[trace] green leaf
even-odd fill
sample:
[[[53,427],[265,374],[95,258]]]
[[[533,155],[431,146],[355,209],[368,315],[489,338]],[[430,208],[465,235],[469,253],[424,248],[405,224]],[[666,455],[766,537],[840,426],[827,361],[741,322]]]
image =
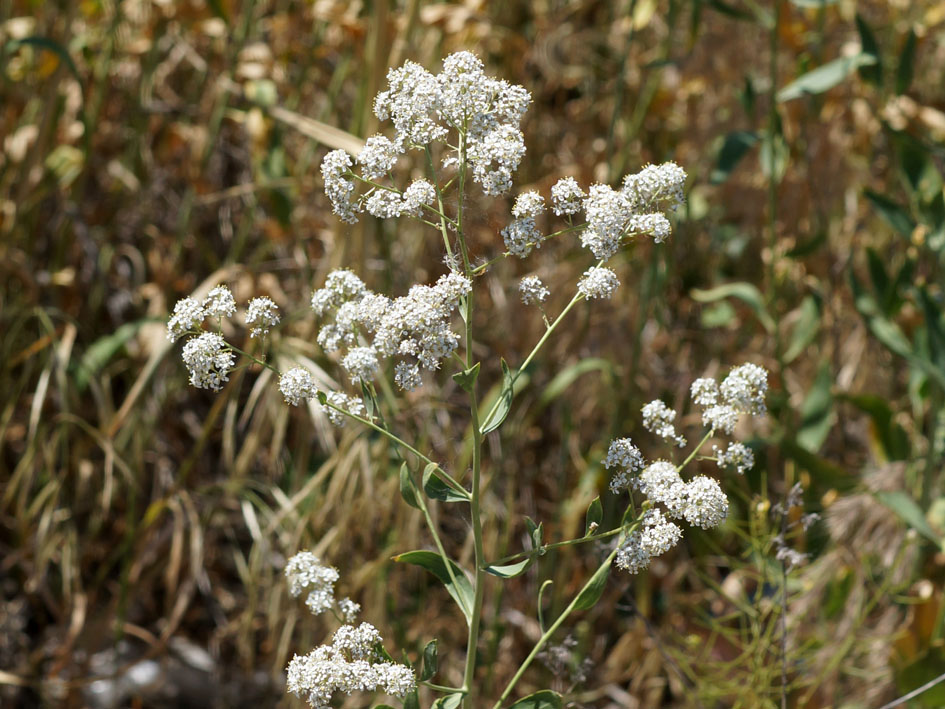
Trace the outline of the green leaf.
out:
[[[540,407],[546,405],[551,401],[559,397],[581,376],[592,371],[598,370],[609,374],[613,372],[613,364],[607,360],[600,358],[588,358],[566,368],[558,373],[545,388],[541,395],[539,402]]]
[[[801,407],[800,413],[801,419],[800,428],[797,434],[797,442],[812,453],[818,453],[835,421],[835,415],[831,387],[833,378],[828,361],[824,361],[819,368],[813,384]]]
[[[914,74],[915,59],[917,44],[917,36],[914,29],[910,29],[899,57],[895,81],[895,91],[898,96],[907,92],[912,82]]]
[[[858,478],[844,469],[832,462],[813,453],[802,447],[796,442],[788,438],[783,438],[778,443],[782,452],[801,467],[811,473],[818,487],[822,489],[834,488],[841,491],[850,491],[858,484]]]
[[[735,282],[707,290],[693,289],[690,294],[696,302],[708,303],[730,298],[734,298],[740,300],[749,306],[766,330],[772,332],[775,326],[773,320],[765,308],[763,296],[755,286],[746,282]]]
[[[554,582],[550,579],[546,579],[539,588],[537,599],[537,611],[539,627],[543,634],[546,630],[543,613],[543,606],[542,602],[546,589],[553,585]]]
[[[862,53],[849,57],[840,57],[804,74],[780,90],[777,95],[777,101],[785,102],[811,94],[817,94],[822,93],[836,86],[846,79],[848,75],[858,68],[876,63],[876,58],[869,54]]]
[[[452,693],[454,694],[447,695],[436,700],[432,706],[432,709],[456,709],[462,702],[464,695],[463,693]]]
[[[319,402],[322,406],[327,406],[327,395],[324,391],[318,390],[316,393],[316,397]]]
[[[75,381],[77,389],[81,392],[85,390],[91,378],[101,370],[138,332],[149,320],[139,320],[134,322],[126,323],[120,326],[113,332],[96,340],[87,348],[78,362],[75,371]]]
[[[403,705],[403,709],[420,709],[420,706],[418,693],[416,689],[411,692],[405,697]]]
[[[466,618],[467,624],[471,623],[471,612],[474,594],[473,588],[467,576],[460,566],[450,559],[449,564],[456,582],[454,583],[443,559],[438,553],[426,550],[418,550],[400,554],[393,557],[394,562],[407,563],[419,566],[427,570],[439,579],[445,586],[451,597],[456,601]]]
[[[816,337],[820,324],[820,300],[809,294],[802,302],[799,311],[799,316],[791,332],[787,349],[784,354],[784,363],[788,364],[798,357]]]
[[[862,394],[853,396],[847,395],[843,396],[843,400],[847,401],[870,417],[875,432],[887,460],[905,460],[909,458],[911,449],[908,435],[901,425],[895,422],[893,412],[885,398],[871,394]]]
[[[611,563],[599,568],[590,581],[582,590],[578,596],[575,606],[575,610],[587,610],[593,607],[599,600],[604,591],[611,568]]]
[[[839,0],[790,0],[792,4],[801,9],[819,9],[836,4]]]
[[[869,55],[875,58],[875,63],[858,67],[858,73],[862,79],[875,85],[881,84],[882,80],[882,72],[881,57],[878,43],[872,30],[868,25],[861,14],[857,13],[855,17],[855,22],[860,38],[862,50],[863,54]]]
[[[592,534],[599,526],[603,516],[602,504],[598,495],[589,505],[585,517],[585,536]]]
[[[4,53],[8,54],[14,51],[21,46],[34,46],[51,52],[57,55],[60,59],[67,67],[81,87],[84,85],[76,65],[65,47],[56,41],[44,36],[30,36],[11,40],[4,46]],[[84,94],[84,92],[80,92],[80,99]]]
[[[510,705],[510,709],[562,709],[564,705],[561,695],[551,690],[541,690],[523,698]]]
[[[372,421],[375,408],[375,402],[371,391],[366,382],[362,378],[360,385],[362,392],[362,397],[366,411],[364,418]]]
[[[727,180],[737,165],[752,147],[758,143],[760,138],[756,132],[738,131],[727,134],[718,155],[715,167],[710,175],[710,184],[721,184]]]
[[[529,557],[522,561],[506,565],[491,565],[484,567],[484,570],[490,574],[502,578],[513,578],[522,574],[531,564],[534,560],[534,557]]]
[[[422,478],[422,483],[424,491],[428,497],[445,502],[467,502],[472,498],[468,493],[464,494],[446,484],[436,472],[438,466],[434,463],[430,463],[425,467]]]
[[[513,378],[507,364],[503,358],[501,364],[503,375],[503,382],[498,401],[496,406],[488,417],[480,426],[480,433],[485,434],[497,429],[503,423],[509,412],[514,394]]]
[[[453,380],[464,390],[467,392],[471,392],[478,377],[480,369],[480,363],[477,363],[470,368],[452,375]]]
[[[536,524],[531,518],[526,516],[525,519],[525,523],[529,533],[529,536],[535,549],[539,549],[542,545],[543,529],[543,523]]]
[[[417,497],[418,493],[416,483],[412,477],[406,463],[400,467],[399,478],[401,496],[408,505],[417,509],[422,509]]]
[[[428,681],[437,674],[438,669],[437,640],[435,639],[428,642],[423,651],[422,656],[422,668],[420,674],[420,681]]]
[[[910,527],[940,547],[944,548],[943,543],[945,539],[939,536],[928,523],[923,513],[914,500],[905,492],[898,490],[894,491],[879,491],[875,493],[878,500],[892,511],[904,522]]]
[[[867,189],[864,194],[882,219],[888,223],[891,227],[903,236],[910,238],[915,228],[915,223],[906,209],[893,200],[883,195]]]

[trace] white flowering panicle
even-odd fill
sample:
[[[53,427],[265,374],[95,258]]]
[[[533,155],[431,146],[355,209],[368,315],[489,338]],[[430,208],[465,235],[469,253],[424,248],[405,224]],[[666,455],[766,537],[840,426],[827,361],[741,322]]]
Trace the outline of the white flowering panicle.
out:
[[[529,217],[512,220],[501,232],[506,249],[510,254],[522,259],[528,256],[534,248],[540,248],[543,235],[536,227],[534,218]]]
[[[219,391],[228,379],[228,375],[235,365],[234,354],[221,335],[215,333],[208,332],[190,339],[184,346],[182,356],[183,361],[190,374],[190,383],[197,388],[203,388]]]
[[[611,270],[604,267],[593,267],[584,272],[582,279],[578,283],[578,291],[583,294],[586,298],[592,299],[597,298],[610,298],[616,290],[620,283],[615,273]]]
[[[316,388],[311,374],[306,370],[300,367],[294,367],[281,375],[280,380],[279,387],[287,403],[296,407],[301,401],[312,399],[316,394]]]
[[[363,402],[360,398],[351,397],[342,392],[335,391],[327,394],[326,401],[330,406],[323,407],[330,422],[339,428],[345,425],[347,418],[343,412],[345,411],[356,416],[363,416],[366,412]]]
[[[203,304],[204,309],[208,316],[217,318],[232,317],[236,312],[236,305],[234,297],[228,287],[224,285],[218,285],[211,290],[208,295]]]
[[[621,191],[635,211],[640,211],[665,204],[670,209],[674,210],[685,202],[683,189],[687,176],[685,171],[674,162],[667,162],[660,165],[647,165],[640,172],[625,177]]]
[[[690,524],[707,529],[715,527],[725,521],[728,511],[728,500],[717,481],[705,476],[696,476],[686,486],[686,499],[682,511],[683,516]]]
[[[644,428],[663,439],[673,441],[677,446],[682,447],[686,445],[686,439],[677,433],[674,426],[676,412],[668,408],[665,403],[660,400],[654,400],[645,405],[642,410]]]
[[[522,301],[525,305],[535,304],[544,302],[551,293],[544,285],[538,276],[528,276],[521,279],[519,286],[519,290]]]
[[[682,531],[679,526],[665,518],[659,509],[653,508],[645,513],[640,527],[632,532],[620,543],[615,561],[616,565],[634,575],[648,566],[651,559],[665,553],[675,546],[682,537]]]
[[[544,200],[538,192],[534,191],[529,191],[521,194],[517,197],[512,210],[513,217],[518,218],[535,218],[544,212],[545,208]]]
[[[353,180],[349,176],[353,162],[350,156],[343,150],[338,149],[328,153],[323,160],[321,166],[321,171],[325,187],[325,192],[331,202],[334,213],[343,221],[350,224],[355,224],[358,220],[356,214],[360,209],[352,199],[355,191],[355,186]]]
[[[245,322],[247,326],[251,326],[250,337],[261,337],[269,333],[270,329],[279,323],[280,318],[277,312],[278,306],[269,298],[264,296],[254,298],[249,302],[245,317]]]
[[[732,370],[719,386],[713,379],[698,379],[692,383],[691,392],[693,402],[703,408],[702,418],[703,424],[711,429],[728,434],[732,434],[742,415],[762,415],[766,413],[765,399],[768,388],[766,370],[756,364],[746,363]]]
[[[648,498],[665,506],[672,516],[677,518],[681,517],[687,501],[687,486],[682,480],[675,465],[667,461],[656,461],[646,466],[639,476],[638,485],[641,492]]]

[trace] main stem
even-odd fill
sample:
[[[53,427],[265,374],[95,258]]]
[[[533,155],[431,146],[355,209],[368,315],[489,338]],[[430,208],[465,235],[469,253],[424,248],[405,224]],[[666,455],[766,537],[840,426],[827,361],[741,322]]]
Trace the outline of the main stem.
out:
[[[480,494],[482,438],[475,382],[469,391],[471,422],[473,438],[472,461],[472,484],[470,510],[474,541],[475,572],[473,606],[470,619],[463,684],[464,706],[476,707],[475,686],[474,682],[485,584],[483,537],[481,518]],[[465,134],[461,132],[459,150],[458,200],[456,224],[464,271],[467,278],[472,278],[468,249],[463,228],[466,163],[466,145]],[[473,291],[471,288],[465,300],[465,363],[467,370],[474,366],[473,345]]]

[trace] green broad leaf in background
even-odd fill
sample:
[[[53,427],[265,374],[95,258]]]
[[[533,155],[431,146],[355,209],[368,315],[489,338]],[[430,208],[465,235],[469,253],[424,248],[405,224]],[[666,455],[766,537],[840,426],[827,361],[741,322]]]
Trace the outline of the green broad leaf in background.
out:
[[[119,326],[115,331],[96,340],[86,349],[75,368],[74,377],[77,389],[81,392],[86,389],[91,378],[100,372],[104,367],[139,331],[149,320],[139,320]]]
[[[876,58],[871,54],[861,53],[850,57],[840,57],[802,75],[779,91],[776,98],[781,102],[786,102],[811,94],[817,94],[822,93],[840,84],[855,70],[861,67],[876,63]]]
[[[604,591],[611,570],[612,564],[608,563],[597,570],[589,583],[581,591],[576,601],[575,610],[587,610],[593,607],[598,602]]]
[[[601,358],[587,358],[560,371],[549,383],[544,389],[539,400],[539,407],[544,406],[563,395],[577,379],[587,373],[594,371],[600,371],[607,375],[612,375],[614,370],[613,363]]]
[[[764,299],[757,287],[747,282],[736,282],[705,290],[699,289],[694,289],[689,293],[693,299],[701,303],[711,303],[729,298],[740,300],[749,306],[765,329],[769,332],[773,331],[775,326],[772,318],[765,308]]]
[[[847,395],[842,398],[870,417],[875,436],[882,448],[882,455],[887,460],[892,461],[907,460],[911,454],[911,447],[908,434],[902,426],[895,422],[893,411],[885,398],[871,394],[861,394],[852,396]]]
[[[790,0],[791,4],[802,9],[819,9],[836,4],[839,0]]]
[[[585,537],[591,535],[599,526],[603,516],[602,504],[598,495],[589,505],[585,517]]]
[[[563,709],[564,704],[561,695],[551,690],[542,690],[522,698],[510,706],[510,709]]]
[[[910,238],[916,226],[915,222],[906,209],[892,199],[871,190],[865,190],[864,194],[882,219],[902,236]]]
[[[432,709],[455,709],[461,705],[464,695],[461,693],[453,693],[437,699],[432,706]]]
[[[437,674],[438,668],[438,643],[435,638],[427,643],[422,654],[422,665],[419,677],[421,681],[428,681]]]
[[[464,495],[452,487],[446,484],[436,472],[438,466],[434,463],[430,463],[425,467],[422,478],[423,489],[427,496],[433,499],[445,502],[467,502],[472,498],[468,493]]]
[[[901,95],[907,92],[913,80],[914,74],[916,50],[917,46],[917,36],[914,29],[910,29],[899,56],[895,80],[895,91],[897,95]]]
[[[21,46],[31,46],[46,50],[56,54],[59,58],[67,67],[80,86],[84,85],[76,65],[71,56],[63,45],[48,37],[40,36],[30,36],[17,39],[13,39],[7,42],[3,49],[3,54],[8,54],[14,51]],[[80,98],[84,93],[84,91],[80,93]]]
[[[879,45],[873,32],[861,14],[857,13],[855,17],[855,23],[860,37],[862,54],[874,57],[876,62],[858,67],[857,71],[863,80],[878,86],[882,84],[882,66]]]
[[[817,453],[822,446],[836,419],[833,396],[831,390],[833,381],[833,377],[828,361],[823,361],[820,366],[812,386],[801,407],[800,414],[801,418],[799,430],[797,434],[797,442],[812,453]]]
[[[502,578],[513,578],[522,574],[534,561],[534,557],[529,557],[521,561],[512,564],[502,565],[490,565],[483,568],[489,574]]]
[[[481,423],[480,430],[481,434],[486,434],[497,429],[503,423],[509,412],[514,394],[514,384],[512,376],[508,366],[503,358],[501,362],[503,384],[499,396],[498,403],[486,420]]]
[[[710,175],[710,184],[720,184],[725,182],[738,164],[751,148],[755,146],[760,140],[758,133],[749,131],[736,131],[726,135],[716,161],[716,165]]]
[[[799,314],[788,340],[788,347],[783,356],[785,365],[790,363],[800,355],[816,337],[820,327],[820,299],[808,294],[804,299],[798,309]]]
[[[422,509],[418,499],[418,492],[416,484],[412,476],[406,463],[401,466],[399,473],[399,481],[401,496],[408,505],[417,509]]]
[[[945,548],[945,541],[929,524],[924,514],[915,501],[906,492],[899,490],[893,491],[880,491],[875,493],[876,498],[885,506],[895,513],[899,518],[911,528],[941,548]]]
[[[474,594],[473,588],[466,574],[458,564],[450,560],[450,569],[455,580],[455,584],[451,577],[443,558],[436,552],[425,550],[419,550],[402,553],[393,557],[394,562],[407,563],[422,567],[434,575],[443,583],[451,597],[456,601],[466,618],[467,624],[471,623],[471,612]]]

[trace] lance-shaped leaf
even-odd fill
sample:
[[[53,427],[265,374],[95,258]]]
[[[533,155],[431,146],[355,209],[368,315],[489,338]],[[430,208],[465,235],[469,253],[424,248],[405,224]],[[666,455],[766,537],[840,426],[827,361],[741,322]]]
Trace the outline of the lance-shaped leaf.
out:
[[[439,579],[445,586],[449,594],[458,603],[466,618],[468,625],[471,621],[471,610],[473,606],[474,590],[467,576],[460,566],[451,560],[449,570],[440,554],[427,550],[419,550],[404,553],[393,557],[394,562],[407,563],[419,566],[427,570]]]

